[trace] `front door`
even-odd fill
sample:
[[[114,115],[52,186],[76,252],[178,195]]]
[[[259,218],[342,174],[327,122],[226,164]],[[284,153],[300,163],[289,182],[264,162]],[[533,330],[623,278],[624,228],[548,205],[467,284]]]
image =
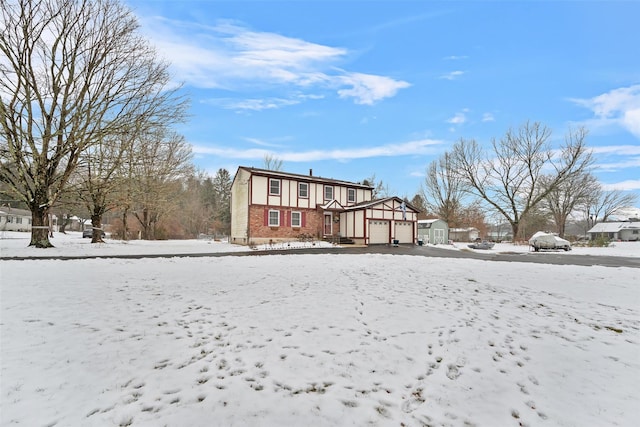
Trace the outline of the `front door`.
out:
[[[324,235],[332,235],[332,214],[330,213],[325,213],[324,216]]]

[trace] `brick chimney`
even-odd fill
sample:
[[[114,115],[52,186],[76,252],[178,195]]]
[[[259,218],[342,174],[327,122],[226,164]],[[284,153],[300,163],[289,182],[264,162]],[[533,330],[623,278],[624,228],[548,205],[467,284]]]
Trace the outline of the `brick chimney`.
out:
[[[309,171],[309,175],[312,176],[313,176],[313,171],[310,167]]]

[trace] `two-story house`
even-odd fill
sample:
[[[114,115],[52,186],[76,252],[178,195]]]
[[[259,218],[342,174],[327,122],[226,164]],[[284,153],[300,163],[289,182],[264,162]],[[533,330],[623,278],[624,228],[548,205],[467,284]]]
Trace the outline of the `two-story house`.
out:
[[[259,244],[291,241],[303,236],[310,236],[316,239],[330,238],[336,236],[344,237],[361,244],[391,243],[396,240],[400,243],[414,243],[416,238],[417,210],[396,196],[372,201],[373,188],[368,185],[313,176],[312,171],[307,175],[297,174],[240,166],[235,175],[231,189],[231,243],[242,244]]]

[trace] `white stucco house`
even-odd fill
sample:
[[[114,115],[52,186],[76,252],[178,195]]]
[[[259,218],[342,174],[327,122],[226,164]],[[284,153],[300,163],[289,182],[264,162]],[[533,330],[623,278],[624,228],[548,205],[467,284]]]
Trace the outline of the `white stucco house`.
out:
[[[640,221],[623,221],[621,222],[603,222],[595,224],[591,229],[587,231],[590,240],[603,236],[610,240],[633,241],[640,241]]]
[[[15,231],[30,232],[32,223],[32,213],[28,210],[13,208],[9,206],[0,206],[0,231]]]

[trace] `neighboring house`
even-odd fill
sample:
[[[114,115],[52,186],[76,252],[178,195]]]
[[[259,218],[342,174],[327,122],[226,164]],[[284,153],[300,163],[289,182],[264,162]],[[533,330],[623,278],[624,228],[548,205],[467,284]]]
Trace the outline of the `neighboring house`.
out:
[[[242,244],[258,244],[290,241],[307,237],[318,239],[347,238],[359,244],[390,243],[394,240],[415,243],[415,227],[417,210],[396,197],[372,201],[372,187],[368,185],[313,176],[312,171],[309,176],[240,166],[235,175],[231,189],[231,243]]]
[[[590,240],[600,237],[605,237],[611,240],[634,241],[640,240],[640,221],[626,221],[624,222],[604,222],[596,224],[587,232]]]
[[[29,210],[18,209],[7,206],[0,206],[0,231],[20,231],[29,232],[31,231],[32,215]]]
[[[417,225],[417,238],[426,244],[445,244],[449,242],[449,229],[448,225],[444,220],[438,219],[429,219],[427,220],[418,220]]]
[[[479,236],[479,230],[474,227],[469,227],[467,228],[453,228],[449,229],[449,236],[450,240],[460,242],[471,242],[476,240]]]

